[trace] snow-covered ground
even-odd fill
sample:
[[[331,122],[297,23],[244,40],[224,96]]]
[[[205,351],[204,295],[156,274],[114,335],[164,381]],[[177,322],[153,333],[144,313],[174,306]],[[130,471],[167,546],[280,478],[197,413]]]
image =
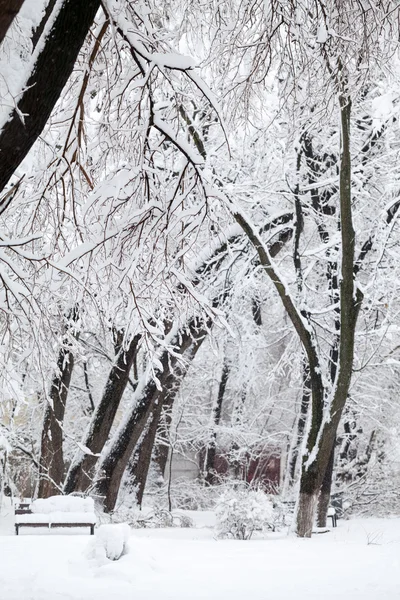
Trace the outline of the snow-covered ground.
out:
[[[247,541],[215,540],[212,528],[212,513],[193,513],[197,526],[191,529],[168,529],[132,530],[128,553],[116,562],[91,558],[88,548],[93,539],[89,535],[27,532],[17,537],[13,535],[13,514],[6,507],[0,522],[0,599],[5,600],[185,600],[191,599],[216,600],[334,600],[400,600],[400,518],[339,520],[338,529],[314,537],[310,540],[300,540],[282,533],[268,534],[262,539]]]

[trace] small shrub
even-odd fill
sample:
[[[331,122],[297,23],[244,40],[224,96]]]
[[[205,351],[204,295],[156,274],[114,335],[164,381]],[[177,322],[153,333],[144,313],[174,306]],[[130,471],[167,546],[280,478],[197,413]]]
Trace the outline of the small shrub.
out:
[[[175,514],[162,507],[156,506],[140,510],[138,508],[125,510],[121,509],[113,513],[112,520],[114,523],[123,522],[127,522],[133,529],[150,528],[170,528],[174,527],[187,528],[193,527],[193,521],[189,516],[182,514]]]
[[[171,488],[171,503],[173,509],[188,510],[212,510],[215,505],[216,498],[218,494],[217,488],[213,486],[206,486],[198,481],[190,481],[179,479],[181,480],[174,481]]]
[[[242,490],[231,490],[224,493],[217,502],[215,511],[217,520],[216,529],[219,538],[229,538],[244,540],[249,540],[253,534],[255,530],[273,529],[274,519],[274,511],[272,503],[263,491]]]

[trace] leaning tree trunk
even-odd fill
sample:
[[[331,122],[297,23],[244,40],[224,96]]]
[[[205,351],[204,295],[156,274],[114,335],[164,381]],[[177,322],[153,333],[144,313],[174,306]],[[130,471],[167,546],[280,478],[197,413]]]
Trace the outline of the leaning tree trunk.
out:
[[[193,319],[185,331],[181,332],[175,336],[173,355],[166,351],[162,353],[159,361],[161,365],[156,373],[157,381],[152,377],[143,388],[139,387],[136,396],[136,402],[116,432],[105,453],[98,468],[97,481],[95,488],[97,493],[102,499],[105,511],[110,511],[114,508],[124,472],[132,454],[150,418],[158,403],[163,401],[164,389],[171,389],[174,382],[174,373],[183,355],[190,347],[194,341],[204,337],[207,333],[207,328],[199,324],[197,319]]]
[[[43,130],[60,95],[72,72],[79,53],[100,6],[100,0],[64,0],[53,22],[50,30],[39,51],[31,74],[27,81],[17,107],[11,113],[0,134],[0,192],[3,190],[15,171],[22,162]],[[8,201],[4,200],[0,208],[0,213],[7,208]],[[25,119],[20,119],[23,114]]]
[[[46,403],[41,439],[41,451],[39,471],[39,483],[38,494],[39,498],[45,498],[62,493],[62,485],[64,477],[63,432],[63,424],[66,404],[74,363],[74,357],[69,339],[65,338],[59,353],[56,372],[53,378],[48,399]],[[70,314],[70,320],[75,323],[78,319],[78,309],[74,308]],[[79,334],[76,330],[73,334],[74,338],[79,338]],[[74,327],[71,322],[67,327]]]
[[[178,375],[178,369],[176,369],[175,378],[176,376],[175,386],[172,382],[172,390],[164,389],[165,397],[159,400],[146,425],[127,467],[127,475],[130,481],[130,485],[135,491],[137,504],[141,507],[154,448],[154,445],[163,409],[172,407],[176,394],[179,390],[180,381],[185,374]]]
[[[25,0],[0,0],[0,44],[1,44],[6,34],[14,19],[18,13],[24,1]]]
[[[85,492],[92,483],[94,471],[99,455],[108,439],[114,420],[129,379],[129,375],[137,353],[140,335],[134,336],[126,349],[123,346],[122,340],[118,341],[117,359],[110,371],[102,397],[92,416],[89,427],[81,443],[82,448],[88,449],[86,453],[81,450],[77,452],[72,462],[64,484],[64,493],[68,494],[74,491]]]
[[[136,489],[136,495],[137,503],[141,506],[153,452],[155,440],[163,409],[167,408],[171,408],[185,376],[200,347],[205,339],[204,335],[194,340],[189,349],[185,352],[183,362],[177,363],[170,377],[163,388],[162,395],[159,399],[151,415],[140,440],[132,456],[128,467],[128,471],[132,484]]]

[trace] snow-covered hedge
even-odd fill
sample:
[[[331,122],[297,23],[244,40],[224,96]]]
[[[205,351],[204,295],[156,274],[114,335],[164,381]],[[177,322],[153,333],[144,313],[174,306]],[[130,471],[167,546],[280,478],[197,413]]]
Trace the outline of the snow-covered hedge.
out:
[[[273,505],[265,493],[261,491],[245,490],[231,490],[226,492],[218,499],[215,510],[216,516],[216,531],[219,538],[229,538],[244,540],[250,539],[255,530],[262,530],[268,528],[273,528],[274,518],[274,510]]]

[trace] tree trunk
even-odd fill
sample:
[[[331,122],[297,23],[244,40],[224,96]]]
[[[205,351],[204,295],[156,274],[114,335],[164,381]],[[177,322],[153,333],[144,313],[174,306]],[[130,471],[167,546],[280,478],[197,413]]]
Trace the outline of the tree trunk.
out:
[[[216,446],[216,430],[215,428],[219,426],[221,418],[223,400],[230,371],[226,358],[223,365],[221,378],[219,386],[217,399],[214,407],[213,408],[213,413],[212,417],[213,421],[213,428],[210,441],[206,452],[205,471],[205,483],[211,485],[215,483],[215,468]]]
[[[50,388],[49,399],[46,403],[41,439],[41,452],[39,474],[39,485],[38,494],[39,498],[45,498],[62,493],[62,485],[64,477],[63,434],[63,424],[67,397],[69,390],[74,363],[74,358],[71,348],[71,343],[66,337],[60,350],[57,365],[57,369]],[[75,307],[70,314],[70,320],[74,322],[78,320],[78,311]],[[73,332],[75,338],[79,338],[79,333]],[[67,328],[71,327],[70,323]]]
[[[140,335],[136,335],[131,341],[127,349],[123,348],[121,339],[117,340],[117,357],[116,362],[111,369],[108,378],[102,397],[92,416],[88,429],[80,444],[91,452],[86,454],[80,450],[76,454],[69,469],[64,486],[64,493],[68,494],[74,491],[85,492],[92,483],[95,467],[98,457],[107,441],[119,406],[129,378],[129,374],[137,352]]]
[[[2,191],[41,133],[73,69],[79,53],[91,25],[100,6],[100,0],[65,0],[62,5],[56,17],[34,65],[32,73],[27,82],[18,105],[18,111],[14,109],[0,134],[0,192]],[[0,213],[8,207],[5,200],[0,207]],[[21,120],[20,114],[24,115],[24,121]]]
[[[317,507],[317,494],[312,491],[316,486],[314,485],[310,486],[310,492],[303,488],[305,488],[304,482],[302,482],[303,485],[299,495],[297,510],[296,528],[296,532],[299,537],[311,538],[313,525],[316,507]]]
[[[317,517],[317,523],[318,527],[326,527],[327,521],[327,515],[330,501],[332,482],[334,464],[335,448],[333,447],[328,463],[322,483],[318,500]]]
[[[165,400],[159,401],[148,421],[144,429],[142,436],[137,445],[127,467],[127,472],[130,482],[130,486],[135,489],[136,498],[137,504],[141,507],[154,448],[154,444],[163,409],[167,408],[172,408],[174,398],[179,388],[178,376],[175,389],[172,394],[165,390],[166,394]],[[169,448],[167,446],[166,459],[167,462]]]
[[[24,1],[25,0],[0,0],[0,44],[1,44],[6,34],[14,19],[18,13]]]
[[[300,409],[300,413],[298,419],[295,443],[291,457],[289,466],[290,474],[290,486],[295,481],[296,469],[303,439],[307,418],[310,401],[311,392],[310,383],[310,379],[307,365],[303,363],[303,388]]]
[[[174,384],[175,380],[174,372],[178,365],[181,357],[190,347],[195,339],[196,343],[207,334],[207,328],[200,325],[197,319],[193,319],[185,331],[176,335],[173,343],[174,354],[164,351],[160,358],[161,367],[156,371],[157,383],[152,376],[143,389],[139,387],[133,409],[129,413],[117,431],[98,467],[97,476],[96,491],[103,501],[105,510],[110,511],[114,508],[125,469],[149,419],[159,403],[162,403],[165,396],[165,389],[170,390]]]
[[[164,408],[172,408],[173,403],[176,396],[179,391],[181,384],[188,370],[198,351],[207,336],[203,335],[194,341],[184,356],[184,363],[178,363],[172,373],[167,385],[163,389],[163,393],[153,411],[148,422],[141,441],[135,449],[133,456],[130,462],[131,467],[130,472],[132,483],[136,488],[137,503],[141,506],[142,502],[154,447],[154,444],[162,413]]]
[[[312,401],[312,419],[307,445],[307,452],[303,459],[300,494],[296,519],[296,532],[299,537],[310,537],[312,529],[317,499],[334,447],[337,429],[348,395],[351,379],[354,354],[354,342],[357,319],[363,296],[358,289],[354,295],[354,257],[355,235],[352,222],[351,188],[350,126],[351,102],[347,96],[341,95],[339,99],[341,119],[341,134],[340,182],[341,250],[340,316],[340,326],[338,366],[332,392],[332,397],[328,419],[322,420],[323,403]],[[315,410],[320,414],[315,418]]]

